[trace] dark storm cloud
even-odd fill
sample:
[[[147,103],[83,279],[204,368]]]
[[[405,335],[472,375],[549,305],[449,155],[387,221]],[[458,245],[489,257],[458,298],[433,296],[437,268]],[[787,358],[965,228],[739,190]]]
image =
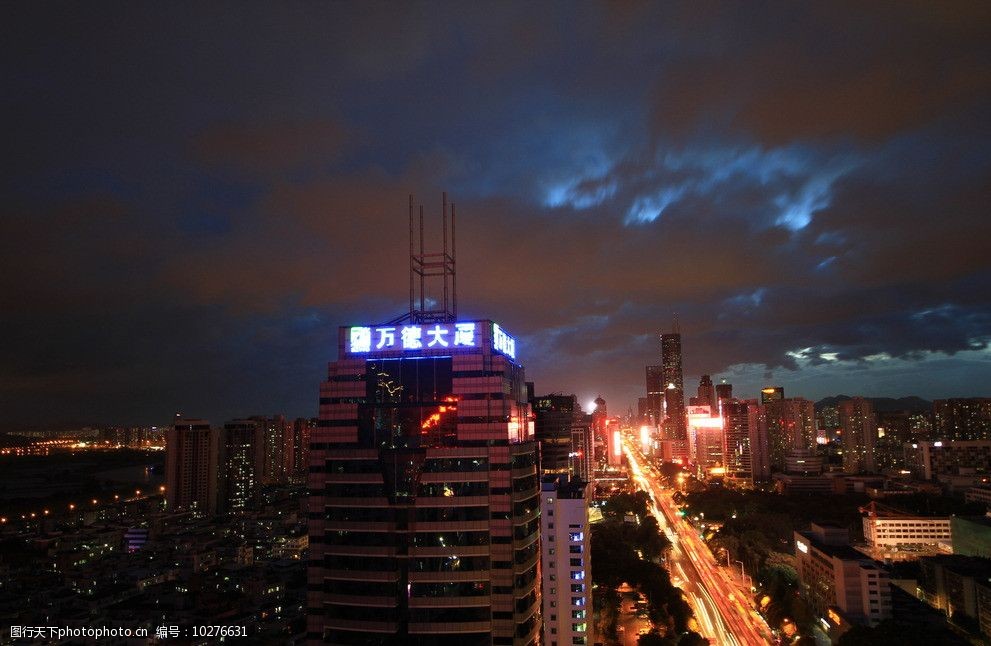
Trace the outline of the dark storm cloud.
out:
[[[605,395],[620,411],[643,389],[643,365],[657,360],[656,333],[680,321],[688,376],[722,372],[752,388],[768,373],[817,395],[843,378],[850,392],[899,395],[918,384],[913,366],[935,366],[953,388],[963,375],[990,378],[991,274],[986,251],[991,175],[991,61],[986,4],[779,5],[775,6],[609,4],[335,5],[191,5],[179,13],[151,7],[33,5],[9,8],[2,66],[11,87],[1,100],[10,129],[0,224],[3,350],[0,354],[0,390],[10,422],[61,420],[161,421],[176,408],[215,419],[270,410],[312,415],[324,362],[333,358],[337,324],[387,320],[406,307],[407,193],[426,204],[428,235],[438,234],[441,189],[458,203],[459,295],[464,316],[496,318],[520,337],[528,372],[541,389]],[[953,394],[936,382],[920,395]]]
[[[684,38],[700,43],[676,64],[667,67],[657,88],[652,119],[656,132],[687,132],[723,126],[775,146],[799,139],[856,138],[880,142],[897,133],[966,111],[975,103],[987,104],[991,73],[987,44],[991,31],[991,10],[986,3],[970,2],[936,5],[924,2],[839,3],[778,5],[775,11],[754,11],[750,5],[709,6],[708,11],[692,8],[681,14]]]

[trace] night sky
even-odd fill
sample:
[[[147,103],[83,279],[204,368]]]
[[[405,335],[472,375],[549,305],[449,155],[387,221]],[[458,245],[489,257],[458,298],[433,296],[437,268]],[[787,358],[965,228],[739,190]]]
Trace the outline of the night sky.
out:
[[[452,3],[20,3],[0,9],[4,170],[0,223],[0,405],[4,427],[53,422],[163,423],[177,410],[214,421],[255,413],[316,414],[319,383],[335,354],[338,325],[387,321],[408,309],[408,193],[426,205],[428,233],[439,235],[441,190],[458,206],[459,301],[462,318],[493,318],[519,337],[518,352],[539,392],[575,392],[585,401],[600,393],[620,413],[644,394],[644,365],[659,361],[658,333],[680,320],[688,392],[703,372],[729,380],[744,397],[773,382],[791,396],[991,396],[991,2],[705,3]]]

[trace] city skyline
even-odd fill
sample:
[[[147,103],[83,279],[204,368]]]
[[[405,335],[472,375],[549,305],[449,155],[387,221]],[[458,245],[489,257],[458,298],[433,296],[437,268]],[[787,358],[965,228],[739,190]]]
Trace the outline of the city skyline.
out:
[[[4,349],[0,356],[0,396],[7,430],[44,423],[165,423],[178,412],[219,422],[253,414],[315,417],[316,384],[334,357],[337,325],[387,321],[406,310],[406,195],[425,203],[429,238],[439,233],[441,190],[458,204],[460,304],[465,321],[496,312],[514,333],[539,392],[575,393],[583,403],[601,394],[617,414],[644,396],[644,367],[661,363],[658,334],[681,328],[684,379],[691,393],[701,373],[731,382],[738,397],[755,397],[768,384],[814,401],[828,395],[951,397],[987,396],[991,373],[991,271],[986,252],[991,165],[991,72],[987,8],[977,3],[949,7],[799,6],[768,9],[504,4],[488,10],[421,5],[385,10],[349,5],[251,7],[233,17],[220,4],[178,13],[152,7],[23,5],[8,7],[2,68],[10,83],[5,113],[12,124],[0,232]]]

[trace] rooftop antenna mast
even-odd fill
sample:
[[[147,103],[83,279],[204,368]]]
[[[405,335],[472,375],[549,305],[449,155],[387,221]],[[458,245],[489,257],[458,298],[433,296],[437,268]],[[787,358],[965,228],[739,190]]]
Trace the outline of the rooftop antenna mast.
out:
[[[424,213],[423,206],[419,205],[419,213],[418,250],[414,245],[415,238],[414,221],[414,199],[411,193],[409,198],[410,256],[410,294],[408,319],[413,323],[427,323],[454,322],[457,318],[455,230],[455,206],[452,201],[449,211],[446,191],[442,195],[442,211],[443,251],[425,253],[424,236]],[[450,251],[448,245],[448,217],[450,217]]]

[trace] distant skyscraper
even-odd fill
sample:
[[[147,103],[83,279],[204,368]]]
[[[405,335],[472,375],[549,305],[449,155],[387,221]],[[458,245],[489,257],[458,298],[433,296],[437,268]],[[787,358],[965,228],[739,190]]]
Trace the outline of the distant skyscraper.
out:
[[[579,410],[575,417],[572,427],[572,450],[570,467],[572,475],[586,482],[593,482],[594,447],[591,428],[591,416]]]
[[[664,411],[667,429],[671,439],[682,440],[687,438],[687,422],[685,412],[684,387],[683,380],[681,334],[675,333],[661,334],[662,362],[662,378],[664,385]]]
[[[764,412],[763,416],[764,432],[767,438],[771,469],[780,471],[785,469],[786,456],[791,449],[814,450],[816,442],[814,402],[801,398],[772,398],[764,401],[763,406]]]
[[[595,408],[591,415],[591,421],[594,446],[599,447],[600,454],[594,456],[595,460],[607,461],[608,457],[605,453],[609,441],[606,435],[606,429],[608,414],[606,401],[600,395],[594,400]]]
[[[715,388],[709,375],[702,375],[697,390],[696,405],[703,406],[709,406],[712,415],[717,417],[719,411]]]
[[[639,397],[637,401],[637,422],[641,424],[652,424],[651,414],[649,409],[647,397]]]
[[[991,398],[956,398],[954,399],[937,400],[933,402],[933,411],[934,423],[933,433],[936,438],[950,441],[987,440],[991,439]]]
[[[288,471],[293,481],[305,484],[309,466],[309,452],[310,436],[317,423],[316,419],[298,418],[292,422],[290,438],[286,444],[287,458],[286,462]]]
[[[590,534],[588,512],[593,487],[585,481],[568,479],[565,475],[548,475],[543,478],[541,488],[542,531],[543,535],[541,561],[543,613],[543,645],[595,644],[593,631]],[[507,643],[525,643],[519,640]]]
[[[844,472],[851,474],[875,471],[875,448],[877,441],[877,423],[871,402],[861,397],[856,397],[842,401],[838,404],[838,411],[842,433],[843,457]]]
[[[166,434],[166,499],[169,510],[189,509],[212,515],[217,512],[218,488],[219,434],[206,420],[178,418]]]
[[[770,448],[767,434],[768,430],[766,422],[766,411],[764,406],[760,405],[756,399],[740,400],[747,405],[753,478],[757,482],[762,482],[770,479]]]
[[[270,417],[259,416],[249,418],[259,423],[258,451],[255,453],[258,461],[256,467],[260,483],[267,485],[288,483],[288,474],[286,468],[286,449],[287,423],[284,417],[280,415]]]
[[[663,367],[659,365],[646,366],[646,379],[647,409],[650,416],[649,424],[657,426],[663,421],[664,399],[664,392],[666,385],[663,374]]]
[[[312,643],[464,646],[536,643],[540,629],[538,577],[540,502],[536,444],[529,436],[530,411],[515,339],[492,321],[434,322],[340,328],[338,361],[330,363],[327,380],[321,384],[319,425],[311,434],[309,520],[310,550],[307,639]],[[591,581],[561,581],[563,585],[590,589]]]

